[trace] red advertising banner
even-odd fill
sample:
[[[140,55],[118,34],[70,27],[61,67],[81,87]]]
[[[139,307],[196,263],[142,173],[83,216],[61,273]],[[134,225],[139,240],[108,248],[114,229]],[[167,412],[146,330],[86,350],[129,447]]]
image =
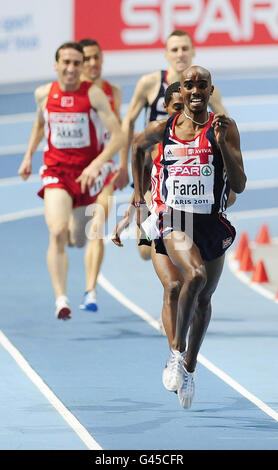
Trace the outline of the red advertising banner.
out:
[[[182,29],[187,31],[192,37],[196,47],[237,46],[278,45],[278,0],[107,0],[103,1],[91,0],[75,0],[74,25],[74,35],[76,40],[88,37],[97,39],[105,51],[113,51],[147,49],[159,49],[164,48],[165,42],[169,34],[175,29]]]

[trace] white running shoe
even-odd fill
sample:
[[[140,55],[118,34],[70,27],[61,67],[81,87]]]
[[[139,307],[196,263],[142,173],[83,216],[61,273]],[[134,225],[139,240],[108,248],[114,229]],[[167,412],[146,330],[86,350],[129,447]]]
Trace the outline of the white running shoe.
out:
[[[170,354],[165,368],[162,375],[162,381],[165,388],[170,391],[176,391],[182,386],[183,382],[184,373],[183,371],[183,367],[185,352],[181,353],[177,350],[170,350]]]
[[[96,312],[98,309],[96,297],[96,293],[95,289],[92,290],[88,292],[85,292],[82,302],[79,308],[83,310],[86,310]]]
[[[67,297],[65,296],[61,296],[56,299],[56,309],[55,314],[58,319],[61,319],[66,320],[71,319],[71,310],[69,306],[69,301]]]
[[[192,405],[195,389],[195,372],[192,373],[188,372],[183,366],[183,382],[179,389],[178,390],[178,395],[179,401],[182,407],[185,408],[190,408]]]

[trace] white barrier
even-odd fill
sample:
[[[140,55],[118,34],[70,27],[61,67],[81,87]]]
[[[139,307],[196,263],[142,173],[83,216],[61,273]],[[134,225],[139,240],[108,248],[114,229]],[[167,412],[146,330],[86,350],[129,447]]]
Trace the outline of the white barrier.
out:
[[[0,83],[6,83],[35,80],[42,80],[56,75],[53,68],[55,60],[54,56],[57,48],[61,43],[72,39],[73,35],[73,0],[9,0],[5,2],[5,8],[0,8],[0,60],[1,66]]]

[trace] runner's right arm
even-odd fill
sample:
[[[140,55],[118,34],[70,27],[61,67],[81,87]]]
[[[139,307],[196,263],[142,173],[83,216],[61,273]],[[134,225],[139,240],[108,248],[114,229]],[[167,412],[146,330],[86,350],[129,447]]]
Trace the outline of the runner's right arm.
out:
[[[165,120],[153,121],[148,124],[144,131],[136,136],[134,140],[132,152],[132,170],[134,185],[134,204],[137,208],[137,224],[139,227],[148,215],[148,209],[144,197],[144,178],[143,178],[145,167],[145,150],[162,141],[167,123],[167,119]]]
[[[130,102],[127,113],[124,118],[122,124],[122,129],[124,133],[125,142],[120,152],[120,161],[128,163],[129,151],[130,147],[133,140],[134,134],[135,121],[144,107],[148,104],[148,97],[154,87],[159,79],[160,75],[156,71],[155,73],[144,75],[140,78],[137,84],[135,89],[134,94]]]
[[[50,88],[51,84],[47,84],[40,87],[35,90],[35,98],[37,105],[37,114],[33,126],[26,151],[24,157],[20,166],[18,170],[18,174],[25,180],[29,177],[32,172],[32,158],[38,146],[42,140],[44,136],[44,125],[45,123],[43,115],[43,110]]]

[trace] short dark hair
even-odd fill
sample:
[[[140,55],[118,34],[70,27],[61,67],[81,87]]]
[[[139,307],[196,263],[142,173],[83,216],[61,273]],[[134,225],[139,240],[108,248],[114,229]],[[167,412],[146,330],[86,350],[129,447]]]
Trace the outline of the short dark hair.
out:
[[[101,50],[100,44],[95,40],[90,38],[87,38],[80,40],[79,43],[82,47],[83,49],[83,47],[92,46],[96,46]]]
[[[166,90],[164,98],[164,103],[165,101],[166,106],[168,106],[171,100],[173,93],[179,93],[180,91],[180,82],[178,81],[169,85],[167,89]]]
[[[84,55],[82,47],[78,42],[70,41],[71,42],[66,42],[61,45],[57,50],[55,54],[55,59],[57,63],[59,59],[60,50],[67,49],[69,48],[74,49],[81,53],[84,58]]]
[[[166,44],[168,40],[168,39],[173,36],[187,36],[190,40],[193,48],[194,46],[194,45],[192,37],[191,38],[190,34],[183,30],[177,29],[175,31],[174,29],[168,37],[167,36]]]

